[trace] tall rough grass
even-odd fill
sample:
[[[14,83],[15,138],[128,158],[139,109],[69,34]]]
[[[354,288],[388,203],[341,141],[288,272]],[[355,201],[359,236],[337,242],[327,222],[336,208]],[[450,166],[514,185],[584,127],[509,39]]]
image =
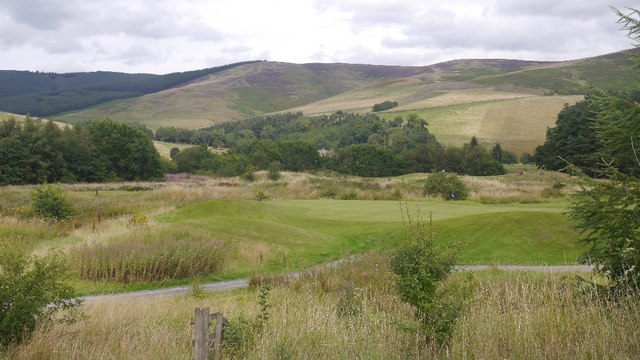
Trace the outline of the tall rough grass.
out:
[[[298,279],[278,277],[260,280],[271,282],[273,289],[269,296],[269,319],[262,328],[255,330],[252,344],[241,354],[223,350],[223,358],[276,359],[580,359],[588,358],[635,359],[640,352],[640,298],[611,300],[576,285],[573,278],[555,274],[538,274],[493,272],[472,274],[477,284],[474,300],[457,323],[453,338],[448,347],[441,349],[427,348],[419,331],[412,309],[397,297],[384,257],[370,255],[362,259],[305,273]],[[251,318],[261,313],[257,288],[207,295],[203,298],[193,296],[125,300],[85,305],[86,317],[77,324],[59,324],[38,330],[31,341],[0,355],[12,359],[191,359],[192,328],[189,324],[195,307],[208,306],[214,311],[222,311],[229,320],[242,316]]]
[[[636,297],[612,299],[579,286],[568,278],[556,275],[543,275],[519,274],[483,280],[477,292],[475,303],[461,320],[451,346],[450,358],[495,359],[499,358],[522,359],[634,359],[640,354],[640,299]]]
[[[142,230],[132,232],[117,240],[105,243],[89,244],[84,244],[72,250],[70,254],[73,266],[77,273],[79,278],[92,281],[113,281],[123,283],[137,281],[153,281],[184,278],[211,274],[220,269],[228,249],[222,241],[200,234],[195,234],[187,232],[172,232],[166,229],[146,231]]]

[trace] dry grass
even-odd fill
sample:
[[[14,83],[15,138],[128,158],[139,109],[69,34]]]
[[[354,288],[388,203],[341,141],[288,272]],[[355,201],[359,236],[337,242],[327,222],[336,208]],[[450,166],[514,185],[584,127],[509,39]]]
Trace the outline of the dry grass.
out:
[[[561,192],[568,194],[575,190],[574,182],[568,175],[560,173],[538,170],[532,167],[521,167],[523,170],[513,170],[506,175],[495,177],[473,177],[467,176],[463,177],[464,182],[472,189],[473,194],[472,198],[477,201],[484,203],[509,203],[513,202],[524,203],[529,203],[547,201],[544,196],[546,190],[562,184],[564,186]]]
[[[502,276],[492,280],[482,282],[476,293],[475,303],[460,321],[450,351],[450,358],[496,359],[500,358],[523,359],[578,359],[591,358],[627,359],[636,358],[640,351],[640,305],[637,298],[628,298],[615,301],[600,297],[596,293],[581,289],[570,280],[554,275],[536,276],[525,273],[510,277]]]
[[[273,359],[511,359],[605,358],[632,359],[640,352],[640,307],[637,298],[608,300],[576,282],[574,277],[564,275],[490,272],[471,275],[476,286],[473,300],[456,325],[454,335],[448,346],[442,349],[428,349],[418,331],[412,310],[396,296],[392,277],[381,255],[370,254],[354,261],[305,273],[298,280],[277,278],[266,279],[274,287],[268,298],[270,319],[262,330],[253,327],[254,341],[241,352],[227,347],[224,358]],[[38,330],[31,341],[3,354],[9,359],[187,359],[191,357],[192,328],[189,323],[195,307],[208,306],[214,311],[221,311],[234,322],[240,317],[253,318],[259,313],[258,290],[241,290],[232,292],[193,296],[124,300],[84,305],[86,316],[76,324],[60,324]]]
[[[431,98],[415,102],[394,109],[394,111],[413,111],[427,108],[442,107],[456,105],[490,101],[507,100],[529,97],[533,95],[519,92],[514,92],[498,91],[486,88],[479,89],[468,89],[452,90]]]
[[[458,146],[469,141],[474,134],[480,142],[489,146],[500,143],[504,149],[512,151],[519,155],[525,152],[532,154],[536,146],[544,143],[547,127],[554,127],[558,114],[566,103],[570,105],[582,100],[583,96],[531,96],[518,98],[517,92],[512,99],[505,97],[494,100],[481,102],[473,102],[471,96],[465,99],[466,103],[462,102],[464,98],[460,96],[456,98],[455,94],[441,96],[446,100],[449,95],[452,100],[458,99],[459,103],[447,106],[429,107],[407,111],[393,110],[383,116],[388,119],[414,112],[429,122],[429,129],[441,143]],[[478,94],[477,99],[481,99],[482,90],[476,90]]]
[[[80,279],[94,281],[113,281],[122,283],[131,282],[147,282],[171,279],[177,279],[209,275],[221,269],[224,258],[229,251],[223,242],[211,237],[207,234],[196,234],[192,232],[178,232],[165,228],[143,229],[135,229],[124,237],[119,237],[106,243],[90,244],[86,243],[70,251],[71,262]]]

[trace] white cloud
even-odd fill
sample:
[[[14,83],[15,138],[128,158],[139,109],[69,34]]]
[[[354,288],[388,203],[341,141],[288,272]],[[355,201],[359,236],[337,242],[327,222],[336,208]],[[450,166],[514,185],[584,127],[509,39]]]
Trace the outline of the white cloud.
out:
[[[271,1],[227,0],[112,0],[108,2],[89,0],[0,0],[0,68],[53,71],[100,70],[161,73],[187,70],[246,60],[263,59],[301,63],[308,62],[338,62],[419,65],[463,57],[502,57],[538,60],[562,60],[598,55],[630,47],[631,41],[626,38],[606,0],[490,0],[486,1],[454,0],[443,2],[412,0],[278,0]],[[626,5],[613,4],[621,9]]]

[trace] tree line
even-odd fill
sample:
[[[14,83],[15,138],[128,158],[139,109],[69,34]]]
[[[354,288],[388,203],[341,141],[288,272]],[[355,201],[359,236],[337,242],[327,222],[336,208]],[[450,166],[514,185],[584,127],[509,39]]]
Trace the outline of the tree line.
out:
[[[152,139],[139,128],[133,125],[106,120],[96,121],[71,127],[61,128],[51,121],[41,122],[27,117],[23,123],[12,119],[0,122],[0,185],[13,185],[64,182],[68,183],[79,182],[102,182],[118,180],[145,180],[161,177],[167,169],[167,164],[163,163],[153,144]]]
[[[461,147],[442,146],[428,130],[427,122],[414,114],[387,121],[374,114],[360,114],[337,112],[330,115],[308,117],[300,113],[277,114],[217,125],[206,129],[190,130],[171,128],[159,128],[155,135],[157,140],[198,144],[204,146],[184,150],[173,157],[178,171],[206,173],[224,176],[235,175],[246,169],[265,170],[275,163],[285,170],[298,171],[313,171],[321,168],[348,174],[371,177],[380,176],[392,176],[415,172],[446,171],[472,175],[493,175],[505,173],[501,160],[516,160],[513,154],[504,150],[497,144],[491,152],[479,145],[475,137]],[[222,147],[229,149],[227,155],[216,154],[207,150],[207,146]]]
[[[640,102],[640,90],[629,92],[611,92],[588,96],[583,100],[571,106],[566,105],[557,117],[556,126],[547,130],[545,143],[537,147],[533,157],[535,162],[538,167],[550,170],[563,170],[570,164],[578,168],[589,176],[596,177],[602,177],[603,161],[615,166],[619,170],[624,173],[636,176],[640,175],[637,158],[640,144],[633,142],[634,137],[638,132],[638,121],[640,114],[638,107],[633,105]],[[614,108],[606,116],[602,115],[607,108]]]

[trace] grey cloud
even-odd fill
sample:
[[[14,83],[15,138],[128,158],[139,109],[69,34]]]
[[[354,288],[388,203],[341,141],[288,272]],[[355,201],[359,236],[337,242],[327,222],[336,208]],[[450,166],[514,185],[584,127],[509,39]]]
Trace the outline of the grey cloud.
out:
[[[44,30],[57,30],[63,27],[65,23],[81,18],[83,15],[78,9],[74,1],[27,0],[13,1],[10,0],[0,1],[0,10],[4,10],[16,23],[24,24],[35,29]]]
[[[352,19],[357,26],[364,25],[368,26],[385,25],[402,25],[415,18],[417,14],[409,7],[393,5],[385,5],[387,6],[373,7],[366,7],[353,10],[353,15]]]
[[[436,50],[423,50],[419,52],[407,51],[390,51],[381,53],[375,52],[365,47],[359,46],[351,49],[347,52],[343,54],[338,54],[341,62],[367,64],[405,65],[426,65],[434,63],[437,58],[440,51]],[[334,59],[330,61],[337,61]]]
[[[121,53],[116,55],[113,60],[124,59],[124,63],[129,66],[134,66],[142,64],[149,62],[153,62],[157,61],[160,57],[155,51],[148,47],[144,46],[132,46],[127,49]]]
[[[125,15],[112,18],[106,17],[97,20],[97,25],[102,33],[107,34],[122,33],[143,38],[156,39],[161,39],[182,37],[200,41],[220,40],[224,36],[214,29],[202,23],[180,23],[174,18],[174,14],[167,13],[163,13],[159,10],[148,10],[144,11],[130,12]]]
[[[562,18],[555,18],[546,12],[557,9],[556,14],[570,13],[572,9],[562,4],[556,5],[551,1],[543,1],[543,5],[549,5],[546,9],[537,5],[537,1],[528,1],[502,0],[498,5],[500,11],[485,9],[481,17],[461,17],[456,14],[437,11],[426,13],[407,22],[403,31],[404,39],[385,38],[380,43],[387,49],[403,49],[453,51],[474,49],[485,52],[503,52],[534,53],[543,60],[546,54],[567,54],[564,58],[570,58],[572,52],[586,53],[595,45],[612,49],[624,48],[624,34],[618,34],[619,42],[607,40],[608,36],[615,39],[617,29],[615,18],[607,6],[590,6],[586,9],[580,9],[581,17],[566,16]],[[540,16],[525,16],[528,12]]]
[[[567,19],[567,18],[584,20],[598,18],[610,15],[611,13],[609,6],[612,2],[605,0],[574,0],[570,1],[550,0],[498,0],[495,6],[495,10],[499,13],[512,16],[525,16],[529,17],[533,16],[552,17]]]
[[[50,54],[78,53],[92,49],[95,56],[108,51],[106,49],[100,50],[100,38],[109,37],[122,37],[127,40],[127,44],[137,38],[149,41],[162,41],[168,39],[179,39],[184,42],[196,41],[197,42],[222,41],[227,37],[206,24],[195,21],[186,14],[181,14],[173,9],[170,1],[163,4],[162,1],[136,3],[128,1],[113,0],[109,2],[66,0],[62,1],[50,0],[22,0],[18,1],[0,0],[0,48],[6,50],[26,46],[41,48]],[[141,58],[129,53],[133,62]],[[86,49],[82,44],[88,44]]]
[[[355,30],[362,27],[368,27],[380,25],[402,25],[416,16],[415,9],[411,4],[400,3],[392,3],[381,5],[351,3],[347,1],[326,1],[322,0],[314,2],[314,6],[318,11],[323,12],[334,10],[351,15],[351,23]]]

